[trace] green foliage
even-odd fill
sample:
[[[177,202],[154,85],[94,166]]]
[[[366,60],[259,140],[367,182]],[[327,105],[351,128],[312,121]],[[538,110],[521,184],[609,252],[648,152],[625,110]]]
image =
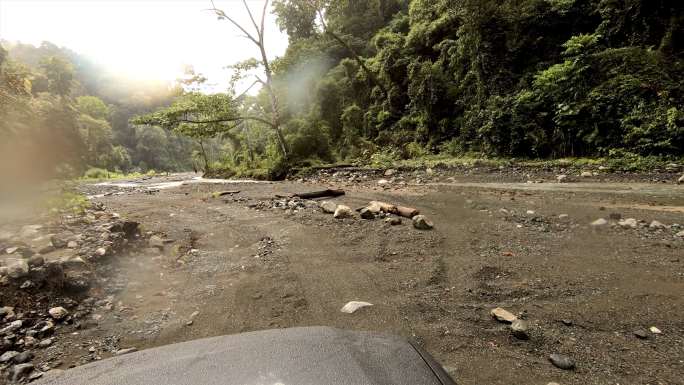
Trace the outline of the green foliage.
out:
[[[306,30],[307,34],[290,34],[298,50],[290,50],[281,61],[289,63],[277,76],[288,77],[287,72],[305,58],[306,46],[327,52],[337,62],[318,81],[316,94],[307,107],[290,117],[302,125],[301,119],[322,119],[329,129],[332,151],[342,158],[363,159],[362,152],[371,149],[373,163],[383,164],[399,158],[428,156],[433,148],[452,156],[469,152],[485,153],[494,156],[549,157],[584,156],[606,156],[611,149],[619,149],[645,157],[674,155],[684,153],[682,106],[684,102],[684,40],[681,33],[684,10],[671,0],[582,1],[578,0],[429,0],[353,2],[321,2],[328,26],[341,33],[364,56],[363,61],[388,90],[383,93],[345,52],[335,51],[336,43],[318,32],[299,1],[281,1],[276,12],[286,31]],[[378,152],[371,145],[397,149]]]
[[[74,214],[82,214],[86,209],[90,207],[91,202],[83,195],[68,191],[66,191],[55,197],[49,199],[46,203],[48,209],[53,212],[66,212]]]

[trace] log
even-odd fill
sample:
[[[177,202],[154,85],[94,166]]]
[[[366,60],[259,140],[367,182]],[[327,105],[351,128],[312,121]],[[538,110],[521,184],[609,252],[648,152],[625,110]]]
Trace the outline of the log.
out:
[[[312,199],[332,197],[336,197],[345,195],[345,192],[342,190],[336,190],[326,189],[328,190],[316,191],[304,193],[293,194],[292,197],[297,197],[303,199]]]
[[[222,196],[237,194],[241,192],[240,190],[233,190],[229,191],[224,191],[216,193],[216,196],[219,197],[224,197]]]
[[[420,214],[420,211],[416,209],[407,207],[397,206],[396,209],[396,214],[403,217],[408,218],[413,218],[415,216]]]

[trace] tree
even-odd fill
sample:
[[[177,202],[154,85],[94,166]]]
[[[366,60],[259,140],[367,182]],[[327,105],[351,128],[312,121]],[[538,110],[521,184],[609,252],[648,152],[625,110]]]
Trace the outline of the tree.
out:
[[[260,51],[261,59],[259,63],[263,68],[265,79],[255,75],[258,83],[263,85],[270,98],[271,106],[271,119],[270,126],[275,130],[282,154],[284,158],[288,158],[288,152],[286,142],[281,127],[281,119],[278,98],[273,86],[273,74],[266,50],[265,43],[265,21],[266,13],[269,4],[269,0],[264,2],[260,23],[257,23],[251,10],[245,0],[242,1],[254,28],[256,35],[250,32],[222,10],[217,8],[212,0],[211,1],[212,6],[211,10],[218,16],[219,20],[225,20],[229,22],[243,33],[245,38],[251,41]],[[236,121],[234,119],[228,121]]]

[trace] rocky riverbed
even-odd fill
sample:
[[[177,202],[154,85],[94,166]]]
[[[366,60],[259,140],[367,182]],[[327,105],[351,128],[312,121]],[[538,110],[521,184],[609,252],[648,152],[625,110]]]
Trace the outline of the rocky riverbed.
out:
[[[80,214],[65,213],[3,224],[0,228],[2,381],[23,382],[60,375],[60,370],[136,350],[199,338],[269,328],[320,325],[395,333],[415,340],[441,361],[460,384],[672,384],[681,381],[684,334],[682,292],[684,288],[684,189],[675,183],[680,169],[651,174],[617,174],[596,168],[591,170],[517,170],[492,168],[397,170],[323,170],[281,183],[203,180],[187,174],[119,182],[80,184],[78,188],[93,204]],[[296,194],[327,189],[345,189],[345,196],[301,200]],[[409,219],[377,202],[419,210]],[[349,303],[364,305],[348,310]]]

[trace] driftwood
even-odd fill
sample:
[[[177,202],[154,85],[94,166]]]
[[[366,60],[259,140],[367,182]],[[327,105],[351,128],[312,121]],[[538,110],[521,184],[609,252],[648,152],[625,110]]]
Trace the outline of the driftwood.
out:
[[[346,194],[343,190],[336,190],[328,189],[326,190],[309,192],[305,193],[300,193],[288,195],[276,195],[277,198],[293,198],[295,197],[303,199],[316,199],[321,198],[336,197],[341,196]]]
[[[404,207],[400,206],[396,206],[396,214],[403,217],[408,218],[412,218],[415,216],[420,214],[420,211],[414,208]]]
[[[216,193],[217,198],[218,197],[222,197],[228,195],[232,195],[237,194],[241,192],[240,190],[232,190],[230,191],[224,191]]]
[[[388,203],[376,201],[371,201],[368,206],[357,209],[357,211],[361,211],[363,208],[367,209],[375,214],[382,212],[393,214],[408,218],[412,218],[415,216],[420,214],[419,210],[413,208],[400,206],[396,206]]]

